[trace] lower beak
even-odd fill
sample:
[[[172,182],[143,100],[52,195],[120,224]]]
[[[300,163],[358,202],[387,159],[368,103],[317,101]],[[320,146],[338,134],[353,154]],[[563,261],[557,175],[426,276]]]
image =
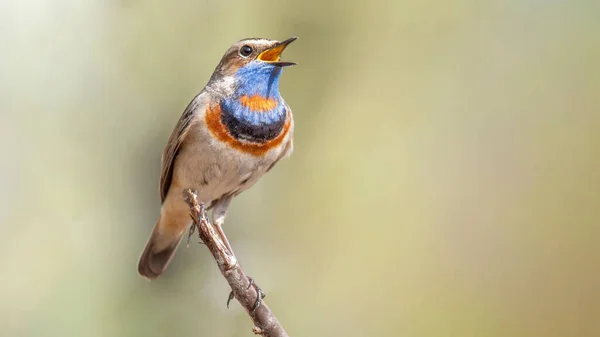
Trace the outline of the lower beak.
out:
[[[257,59],[261,61],[266,62],[270,64],[282,67],[297,65],[293,62],[286,62],[280,61],[280,56],[287,46],[291,43],[297,39],[297,37],[293,37],[281,42],[270,48],[264,51],[258,55]]]

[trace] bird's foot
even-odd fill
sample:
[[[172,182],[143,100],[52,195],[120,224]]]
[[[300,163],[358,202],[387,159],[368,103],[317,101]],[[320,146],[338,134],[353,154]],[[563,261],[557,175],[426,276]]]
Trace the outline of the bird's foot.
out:
[[[256,290],[257,294],[257,298],[255,303],[252,309],[251,313],[254,314],[257,309],[259,308],[262,303],[262,298],[263,300],[266,296],[266,295],[259,286],[255,283],[253,278],[252,277],[248,277],[249,283],[247,290],[248,289],[250,289],[253,285]],[[234,294],[232,290],[228,297],[227,304],[227,308],[229,308],[229,304],[232,299],[234,298]]]
[[[207,215],[207,211],[204,203],[202,202],[198,205],[200,206],[200,210],[198,222],[196,224],[196,221],[192,221],[192,223],[189,229],[188,234],[187,241],[187,245],[189,248],[189,243],[192,236],[196,231],[196,228],[198,231],[198,236],[200,239],[199,243],[204,244],[201,238],[200,234],[200,230],[199,226],[200,222],[205,221],[209,222],[209,219]]]
[[[262,303],[262,298],[263,300],[266,296],[266,295],[259,286],[255,283],[253,278],[252,277],[248,277],[249,281],[249,284],[248,289],[253,286],[256,290],[257,294],[257,298],[252,310],[252,314],[259,308]]]

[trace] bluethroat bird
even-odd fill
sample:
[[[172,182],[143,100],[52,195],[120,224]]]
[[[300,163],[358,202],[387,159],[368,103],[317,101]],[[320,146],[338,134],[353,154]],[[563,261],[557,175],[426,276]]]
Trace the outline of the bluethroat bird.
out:
[[[283,67],[294,65],[296,63],[280,61],[280,56],[286,47],[297,38],[293,37],[282,42],[259,38],[244,39],[236,43],[227,50],[205,87],[187,106],[174,129],[162,156],[159,186],[162,205],[160,215],[139,260],[138,273],[148,279],[154,279],[163,273],[172,259],[175,251],[191,223],[189,205],[185,202],[183,191],[187,189],[198,190],[198,202],[203,202],[208,209],[212,209],[212,221],[218,234],[226,245],[230,248],[222,228],[231,199],[251,187],[281,159],[290,156],[293,150],[293,134],[294,124],[291,109],[281,96],[278,86]]]

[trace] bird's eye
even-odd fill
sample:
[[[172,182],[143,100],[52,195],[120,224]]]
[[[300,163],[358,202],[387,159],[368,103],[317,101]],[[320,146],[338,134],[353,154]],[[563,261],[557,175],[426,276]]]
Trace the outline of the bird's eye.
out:
[[[248,46],[249,45],[246,45],[242,46],[239,52],[241,56],[246,57],[248,57],[253,51],[252,47]]]

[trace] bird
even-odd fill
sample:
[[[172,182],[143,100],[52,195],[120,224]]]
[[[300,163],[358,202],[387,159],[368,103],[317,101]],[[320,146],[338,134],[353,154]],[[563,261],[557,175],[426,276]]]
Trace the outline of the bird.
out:
[[[162,155],[159,188],[161,203],[160,214],[139,259],[137,273],[150,281],[164,273],[183,237],[192,222],[183,191],[189,189],[197,191],[197,200],[211,210],[212,222],[218,234],[229,249],[232,249],[222,229],[232,199],[252,186],[281,160],[290,156],[293,151],[294,121],[290,107],[279,93],[279,80],[285,67],[297,65],[293,62],[281,61],[281,53],[298,37],[292,37],[283,41],[272,40],[264,38],[247,38],[234,43],[225,53],[204,88],[191,101],[183,112],[172,132]]]

